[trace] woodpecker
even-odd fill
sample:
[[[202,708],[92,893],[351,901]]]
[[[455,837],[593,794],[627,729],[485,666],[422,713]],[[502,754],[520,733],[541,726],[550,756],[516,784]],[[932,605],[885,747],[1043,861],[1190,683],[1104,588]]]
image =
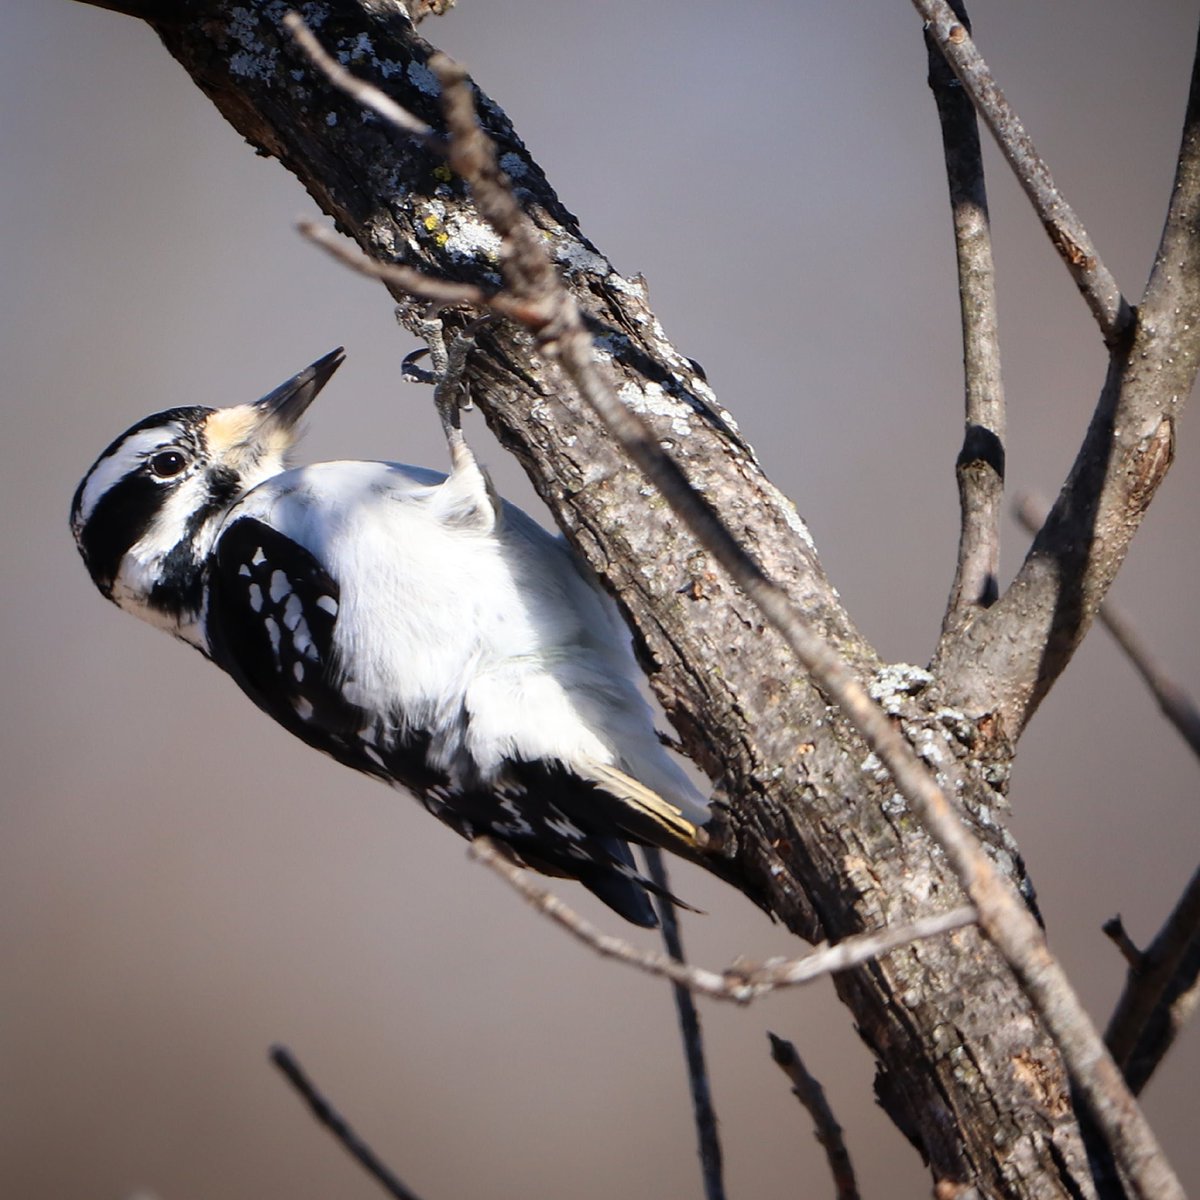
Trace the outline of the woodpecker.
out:
[[[636,871],[628,841],[656,845],[695,859],[704,843],[705,800],[658,740],[627,632],[613,604],[567,547],[519,509],[497,498],[454,422],[447,422],[451,473],[385,462],[338,461],[288,468],[301,417],[344,359],[339,347],[256,402],[226,408],[180,407],[147,416],[110,444],[80,482],[71,507],[71,530],[95,585],[115,605],[193,646],[228,674],[256,705],[296,737],[350,767],[410,792],[439,819],[468,840],[487,835],[517,862],[547,874],[575,879],[630,922],[653,928],[652,884]]]

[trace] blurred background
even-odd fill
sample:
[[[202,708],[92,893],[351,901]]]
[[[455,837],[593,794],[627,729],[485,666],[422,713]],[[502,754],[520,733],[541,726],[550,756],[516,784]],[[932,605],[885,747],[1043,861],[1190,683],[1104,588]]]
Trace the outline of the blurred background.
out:
[[[306,457],[387,457],[442,467],[445,455],[428,393],[397,380],[407,350],[383,289],[342,271],[292,232],[312,204],[278,164],[255,157],[140,23],[80,5],[10,0],[0,41],[2,492],[4,718],[0,853],[0,1193],[24,1200],[372,1197],[377,1194],[265,1062],[268,1045],[285,1041],[407,1182],[425,1197],[698,1196],[691,1121],[668,989],[599,959],[535,916],[428,815],[289,739],[198,656],[103,603],[79,563],[65,523],[74,486],[100,450],[132,421],[168,405],[252,400],[338,343],[350,359],[312,412]],[[952,573],[957,526],[953,463],[961,440],[960,351],[948,208],[919,20],[905,3],[461,0],[457,12],[424,26],[503,106],[588,234],[623,273],[644,272],[667,332],[706,372],[780,486],[795,499],[853,616],[889,659],[927,661]],[[1095,631],[1025,737],[1012,786],[1015,828],[1039,888],[1052,942],[1102,1025],[1124,973],[1099,925],[1119,911],[1138,942],[1150,938],[1196,863],[1198,768],[1104,633]],[[1013,0],[973,8],[979,45],[1130,298],[1140,294],[1166,210],[1198,14],[1194,3]],[[929,1177],[871,1100],[872,1065],[827,983],[739,1010],[703,1005],[731,1196],[821,1196],[833,1191],[807,1121],[767,1054],[767,1028],[795,1041],[842,1118],[866,1197],[926,1197]],[[1103,379],[1105,357],[1087,312],[1022,197],[988,146],[1010,416],[1010,489],[1056,492]],[[1180,679],[1200,692],[1197,414],[1181,425],[1177,459],[1113,593]],[[733,891],[680,866],[675,889],[708,913],[684,923],[691,955],[705,965],[801,949]],[[1189,1029],[1145,1097],[1150,1116],[1184,1182],[1200,1190],[1200,1030]],[[529,489],[474,417],[469,432],[504,492],[532,506]],[[1005,576],[1020,563],[1027,537],[1005,528]],[[562,893],[592,916],[602,915],[568,885]]]

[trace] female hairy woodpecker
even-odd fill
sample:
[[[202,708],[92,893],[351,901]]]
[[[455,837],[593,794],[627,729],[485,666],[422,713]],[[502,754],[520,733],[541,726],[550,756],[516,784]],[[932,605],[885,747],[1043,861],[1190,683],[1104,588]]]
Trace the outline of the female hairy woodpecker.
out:
[[[656,924],[647,881],[636,872],[626,838],[696,857],[704,843],[705,801],[658,741],[626,630],[616,611],[562,541],[494,494],[457,428],[449,428],[451,474],[383,462],[343,461],[286,469],[300,418],[343,360],[338,348],[255,403],[226,408],[178,407],[144,418],[111,444],[84,477],[73,498],[70,527],[98,590],[118,606],[189,643],[233,677],[250,699],[291,733],[350,767],[411,791],[428,810],[467,839],[488,835],[522,865],[577,880],[625,918],[647,928]]]

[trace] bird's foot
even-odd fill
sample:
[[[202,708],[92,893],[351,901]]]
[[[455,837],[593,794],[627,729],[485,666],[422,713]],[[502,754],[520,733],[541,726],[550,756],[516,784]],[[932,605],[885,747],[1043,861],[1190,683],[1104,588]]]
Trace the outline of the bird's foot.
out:
[[[448,444],[453,471],[475,466],[474,457],[466,443],[461,427],[461,411],[472,407],[469,389],[465,376],[468,357],[475,344],[475,336],[480,327],[491,319],[486,315],[471,322],[447,343],[445,329],[437,308],[431,308],[416,324],[416,331],[426,342],[426,347],[410,353],[403,362],[403,377],[409,381],[434,385],[434,400]],[[429,359],[429,368],[420,365],[425,358]]]

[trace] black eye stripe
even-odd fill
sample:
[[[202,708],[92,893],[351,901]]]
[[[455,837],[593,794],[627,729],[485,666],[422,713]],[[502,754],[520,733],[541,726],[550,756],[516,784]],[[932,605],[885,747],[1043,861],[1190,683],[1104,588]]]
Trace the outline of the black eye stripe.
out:
[[[79,533],[80,549],[90,573],[97,585],[106,595],[110,592],[124,556],[144,535],[158,510],[159,486],[152,478],[139,471],[125,476],[99,499],[87,523]]]
[[[212,409],[192,407],[171,409],[148,416],[129,428],[106,448],[77,488],[72,503],[72,521],[83,557],[93,579],[102,592],[109,595],[125,554],[145,536],[161,507],[164,484],[172,479],[169,473],[152,474],[153,468],[147,465],[160,455],[174,453],[183,455],[188,463],[203,451],[203,421]],[[84,525],[80,523],[85,490],[100,469],[112,469],[109,465],[138,434],[162,427],[163,438],[160,449],[152,449],[141,465],[130,460],[128,473],[111,485],[95,502]]]

